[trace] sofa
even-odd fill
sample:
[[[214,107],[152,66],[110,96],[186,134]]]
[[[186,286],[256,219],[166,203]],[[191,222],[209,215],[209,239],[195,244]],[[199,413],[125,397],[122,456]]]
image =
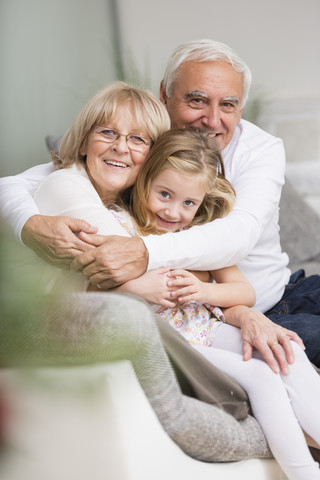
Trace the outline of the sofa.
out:
[[[0,478],[4,480],[75,479],[142,480],[146,479],[175,478],[192,479],[196,476],[202,480],[214,478],[218,480],[236,478],[250,480],[285,480],[285,475],[266,449],[261,447],[261,458],[249,458],[238,461],[228,461],[227,456],[214,462],[195,458],[180,446],[186,443],[201,443],[202,427],[199,419],[199,429],[184,441],[184,432],[176,432],[178,440],[169,432],[176,419],[166,417],[172,397],[157,398],[154,405],[146,393],[146,387],[137,378],[133,363],[120,353],[102,362],[92,344],[88,357],[81,355],[78,332],[71,330],[68,334],[73,340],[74,354],[72,362],[68,356],[68,346],[64,339],[65,328],[61,322],[61,329],[54,332],[55,344],[46,344],[47,332],[42,332],[41,315],[41,306],[37,307],[28,300],[22,309],[23,313],[15,314],[24,336],[17,344],[15,335],[1,346],[3,366],[0,377],[0,432],[2,436],[2,461],[0,467]],[[320,219],[307,205],[288,182],[284,188],[281,201],[280,234],[283,248],[290,256],[291,269],[305,268],[308,274],[320,272]],[[39,336],[37,340],[31,339],[23,319],[31,307],[32,317],[40,321],[35,329]],[[128,318],[136,307],[130,306],[131,298],[124,310]],[[161,382],[161,367],[154,379],[155,383]],[[48,361],[52,356],[52,348],[58,348],[55,354],[55,361]],[[55,327],[50,322],[50,338]],[[164,416],[155,413],[159,407]],[[38,345],[43,356],[38,358]],[[172,385],[177,381],[173,374]],[[228,450],[221,448],[221,455]],[[204,411],[208,408],[203,402]]]
[[[282,480],[286,478],[271,455],[260,428],[251,416],[239,421],[219,407],[182,394],[171,364],[163,348],[153,312],[146,303],[136,297],[120,294],[89,293],[69,295],[65,298],[26,299],[21,296],[13,303],[4,298],[4,316],[0,326],[0,347],[2,367],[0,374],[0,404],[4,413],[0,428],[2,435],[0,478],[4,480],[75,479],[141,480],[167,478],[205,478]],[[237,392],[230,391],[231,398]]]

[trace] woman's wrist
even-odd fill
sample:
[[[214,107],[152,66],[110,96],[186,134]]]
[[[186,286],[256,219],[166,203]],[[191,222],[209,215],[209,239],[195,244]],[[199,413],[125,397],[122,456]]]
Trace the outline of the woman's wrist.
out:
[[[225,322],[236,327],[241,328],[244,322],[246,321],[251,310],[249,307],[242,305],[238,305],[236,306],[223,309],[224,316],[225,318]]]

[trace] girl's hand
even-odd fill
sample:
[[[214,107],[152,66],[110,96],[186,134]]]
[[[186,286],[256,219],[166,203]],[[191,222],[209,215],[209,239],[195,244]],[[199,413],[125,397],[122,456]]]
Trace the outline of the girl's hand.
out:
[[[181,269],[173,270],[168,273],[169,280],[167,285],[172,288],[171,298],[176,298],[179,303],[183,303],[192,301],[196,301],[201,304],[207,302],[208,295],[207,293],[208,285],[200,280],[193,274],[189,271]]]
[[[170,308],[175,307],[177,302],[171,296],[172,288],[168,286],[168,274],[170,271],[170,267],[164,267],[150,271],[135,279],[127,282],[112,291],[127,292],[139,295],[149,302],[155,304],[161,305],[163,307]]]

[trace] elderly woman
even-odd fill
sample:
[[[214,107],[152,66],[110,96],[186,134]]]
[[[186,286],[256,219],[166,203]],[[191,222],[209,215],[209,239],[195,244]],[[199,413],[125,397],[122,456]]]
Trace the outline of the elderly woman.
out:
[[[33,197],[41,213],[47,215],[64,215],[85,220],[97,227],[100,234],[128,235],[106,207],[120,201],[128,188],[134,184],[138,173],[152,145],[159,135],[170,128],[170,121],[166,110],[162,103],[150,92],[132,87],[124,83],[118,82],[105,88],[94,96],[80,112],[73,124],[62,140],[58,155],[53,155],[53,161],[58,170],[44,179],[35,190]],[[45,286],[45,291],[74,291],[85,290],[88,283],[83,275],[65,271],[43,264],[40,284]]]

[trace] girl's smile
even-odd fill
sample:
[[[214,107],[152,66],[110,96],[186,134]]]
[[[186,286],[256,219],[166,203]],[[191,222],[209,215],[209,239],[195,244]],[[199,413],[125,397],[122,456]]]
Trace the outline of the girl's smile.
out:
[[[193,219],[205,196],[204,182],[204,178],[202,174],[196,175],[178,171],[169,167],[164,170],[151,182],[148,200],[148,206],[155,215],[156,224],[159,229],[165,231],[176,231],[187,227]]]

